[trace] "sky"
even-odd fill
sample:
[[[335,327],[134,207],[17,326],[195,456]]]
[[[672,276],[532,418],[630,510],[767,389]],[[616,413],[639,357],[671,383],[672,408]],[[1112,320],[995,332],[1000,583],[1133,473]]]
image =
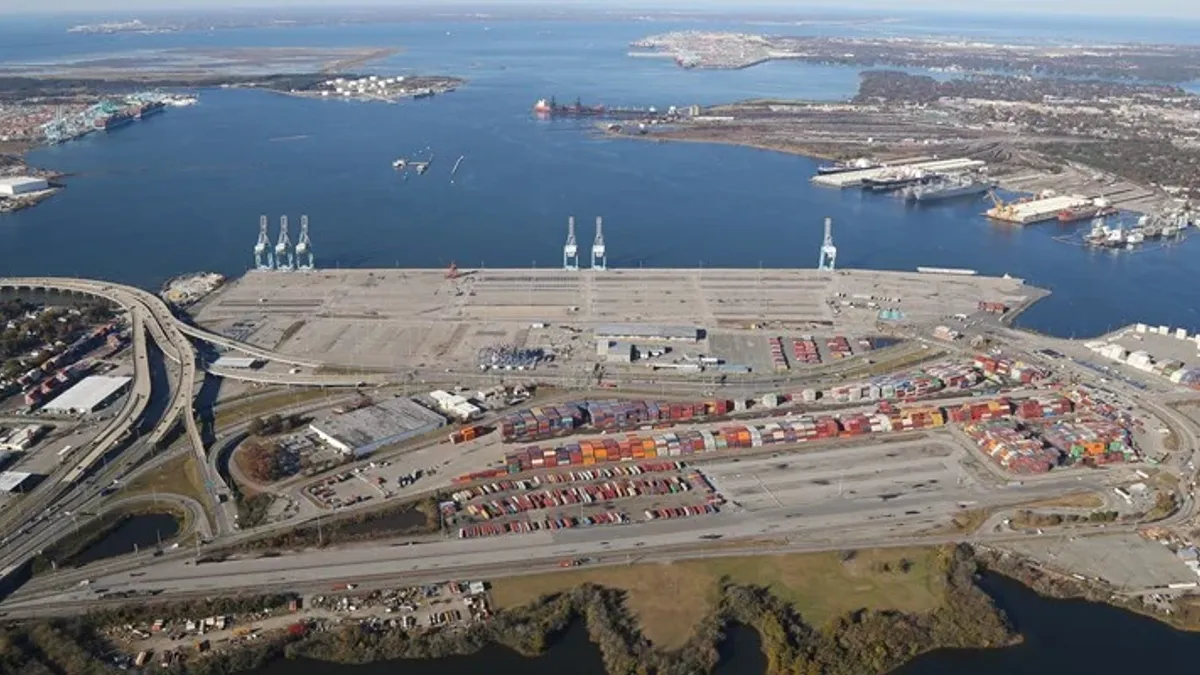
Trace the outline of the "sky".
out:
[[[424,6],[444,8],[467,5],[480,8],[543,4],[560,8],[566,4],[591,6],[600,9],[725,10],[730,12],[760,10],[788,10],[795,13],[827,11],[833,12],[851,9],[873,10],[890,15],[900,15],[906,10],[929,10],[962,13],[971,11],[972,5],[961,0],[872,0],[711,0],[510,0],[326,0],[0,0],[0,13],[40,13],[79,12],[108,15],[119,12],[167,10],[179,11],[201,9],[214,10],[262,7],[279,8],[295,8],[301,5],[335,7],[401,7]],[[1113,15],[1158,17],[1200,18],[1200,3],[1195,0],[1017,0],[1007,0],[1001,3],[988,3],[984,9],[994,13],[1002,6],[1004,11],[1031,14],[1078,14],[1086,16]]]

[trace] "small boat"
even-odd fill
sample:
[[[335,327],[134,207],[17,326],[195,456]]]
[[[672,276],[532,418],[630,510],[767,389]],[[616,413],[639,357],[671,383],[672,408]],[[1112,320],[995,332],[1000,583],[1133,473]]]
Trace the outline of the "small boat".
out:
[[[405,158],[399,158],[393,161],[392,166],[397,169],[405,169],[408,163]]]

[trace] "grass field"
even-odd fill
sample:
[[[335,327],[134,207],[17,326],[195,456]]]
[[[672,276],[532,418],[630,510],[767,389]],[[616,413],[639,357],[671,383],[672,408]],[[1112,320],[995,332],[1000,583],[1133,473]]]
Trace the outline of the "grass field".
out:
[[[1027,503],[1020,505],[1026,508],[1051,508],[1055,507],[1064,508],[1098,509],[1105,505],[1103,498],[1093,492],[1075,492],[1047,499]]]
[[[202,474],[193,453],[189,450],[165,462],[154,470],[142,474],[118,492],[116,498],[120,499],[138,495],[161,494],[176,494],[192,498],[204,507],[205,513],[210,523],[216,523],[211,506],[208,502]]]
[[[214,412],[214,426],[218,429],[247,422],[256,417],[272,414],[278,410],[319,400],[327,397],[331,400],[348,396],[347,392],[339,392],[318,388],[303,388],[305,389],[284,390],[255,397],[242,401],[235,400],[226,405],[218,406]]]
[[[843,563],[843,553],[786,554],[712,559],[570,570],[554,573],[507,578],[494,581],[491,597],[498,609],[523,606],[544,595],[563,591],[587,582],[627,591],[626,605],[639,622],[644,634],[658,646],[669,650],[685,643],[700,620],[716,608],[721,578],[728,577],[733,583],[762,585],[793,605],[810,625],[819,626],[840,615],[862,608],[924,612],[939,606],[944,596],[943,583],[934,570],[934,549],[862,550]],[[907,572],[900,571],[902,559],[911,564]],[[886,562],[891,571],[882,570]]]

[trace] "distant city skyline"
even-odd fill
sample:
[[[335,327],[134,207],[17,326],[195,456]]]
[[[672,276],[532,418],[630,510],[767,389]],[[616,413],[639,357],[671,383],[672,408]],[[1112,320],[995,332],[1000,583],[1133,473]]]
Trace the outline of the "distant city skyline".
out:
[[[977,12],[955,0],[909,0],[900,7],[890,0],[806,0],[801,3],[784,0],[652,0],[646,3],[633,0],[547,0],[541,2],[522,0],[300,0],[171,0],[108,0],[99,8],[94,0],[42,0],[35,4],[24,0],[0,0],[0,13],[44,14],[49,13],[75,13],[95,15],[109,15],[125,12],[158,12],[215,11],[237,9],[308,10],[324,8],[449,8],[560,7],[567,6],[592,8],[601,10],[694,11],[734,13],[760,11],[795,13],[865,11],[899,16],[916,11],[941,11],[959,14],[996,14],[997,6],[988,6]],[[1181,2],[1177,0],[1145,0],[1135,3],[1123,0],[1010,0],[1002,6],[1006,13],[1141,17],[1150,18],[1200,18],[1200,3]]]

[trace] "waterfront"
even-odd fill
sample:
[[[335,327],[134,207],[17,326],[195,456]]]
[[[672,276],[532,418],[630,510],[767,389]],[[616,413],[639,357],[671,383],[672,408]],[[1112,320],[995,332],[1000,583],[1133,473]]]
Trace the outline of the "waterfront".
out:
[[[1006,613],[1023,637],[1021,644],[1005,648],[970,650],[939,650],[924,654],[897,670],[892,675],[948,675],[969,672],[984,675],[1018,673],[1087,672],[1096,675],[1122,675],[1143,662],[1146,654],[1153,654],[1156,664],[1171,665],[1189,663],[1200,646],[1200,634],[1180,632],[1160,622],[1105,605],[1081,601],[1044,598],[1010,579],[984,575],[980,584]],[[321,665],[321,672],[331,675],[376,675],[401,669],[414,675],[440,673],[448,675],[484,672],[541,674],[559,672],[566,668],[581,675],[602,675],[599,649],[588,640],[583,624],[575,623],[552,648],[537,658],[526,659],[507,649],[493,646],[472,655],[435,660],[394,661],[360,665]],[[765,672],[766,660],[761,651],[761,642],[754,630],[734,626],[719,650],[722,660],[713,671],[713,675],[754,675]],[[312,670],[313,661],[281,661],[259,671],[259,675],[295,675]],[[1097,635],[1121,636],[1110,648],[1082,646],[1094,643]],[[1122,646],[1137,644],[1137,650]]]
[[[201,268],[235,276],[249,267],[259,214],[292,216],[308,214],[319,267],[464,266],[557,266],[567,217],[575,214],[585,250],[594,216],[603,215],[612,266],[697,267],[815,267],[823,216],[832,216],[840,266],[911,270],[919,265],[974,268],[985,274],[1013,274],[1055,293],[1026,312],[1019,324],[1059,335],[1091,335],[1135,320],[1200,328],[1187,288],[1197,269],[1194,239],[1174,247],[1130,254],[1088,251],[1054,241],[1065,229],[1052,223],[1020,229],[988,222],[980,216],[987,203],[972,200],[911,210],[890,197],[810,187],[816,161],[739,147],[638,142],[601,138],[580,121],[537,122],[528,112],[534,99],[551,95],[617,105],[701,104],[758,96],[838,99],[856,87],[855,69],[776,63],[735,72],[684,72],[665,60],[628,58],[627,42],[673,24],[516,22],[225,30],[203,39],[220,44],[400,44],[407,50],[377,68],[465,76],[469,84],[453,94],[395,105],[307,100],[243,90],[204,91],[201,103],[114,132],[31,153],[31,163],[69,173],[68,190],[34,209],[0,218],[0,268],[7,274],[56,274],[108,278],[153,288],[172,275]],[[93,41],[92,50],[194,44],[202,37],[187,33],[143,36],[71,36]],[[426,150],[437,159],[425,175],[403,177],[391,168],[391,160]],[[448,174],[458,155],[466,155],[453,185]]]
[[[82,566],[102,559],[129,554],[137,551],[146,555],[151,555],[156,547],[165,542],[169,542],[179,531],[179,522],[175,516],[164,513],[148,513],[129,516],[102,538],[89,545],[71,560],[71,565]]]

